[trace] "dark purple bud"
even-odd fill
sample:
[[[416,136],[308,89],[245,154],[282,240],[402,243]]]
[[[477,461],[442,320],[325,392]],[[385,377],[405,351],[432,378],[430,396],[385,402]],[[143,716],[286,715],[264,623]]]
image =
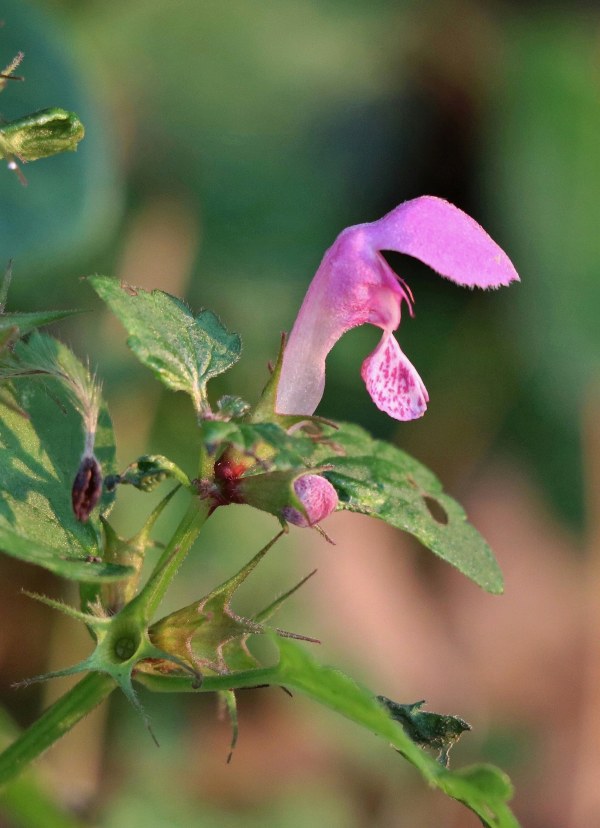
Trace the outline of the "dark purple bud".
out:
[[[75,516],[81,522],[85,523],[99,500],[102,490],[102,470],[94,455],[83,457],[73,483],[72,492],[72,505]]]

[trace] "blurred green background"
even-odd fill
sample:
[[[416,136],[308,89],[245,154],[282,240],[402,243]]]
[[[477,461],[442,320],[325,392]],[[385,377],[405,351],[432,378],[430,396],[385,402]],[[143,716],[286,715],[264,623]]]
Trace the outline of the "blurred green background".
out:
[[[124,334],[78,277],[95,272],[184,296],[193,308],[209,307],[244,338],[244,358],[212,391],[255,399],[324,250],[344,226],[378,218],[401,201],[426,193],[444,196],[474,216],[510,254],[523,283],[493,294],[459,290],[408,257],[389,257],[416,294],[416,318],[404,320],[399,339],[427,385],[432,402],[423,420],[399,425],[374,409],[359,378],[359,366],[380,335],[371,327],[351,332],[331,353],[322,415],[358,421],[378,436],[393,440],[432,467],[493,545],[507,578],[505,597],[488,597],[398,533],[352,516],[333,517],[327,528],[338,544],[331,548],[310,533],[292,532],[248,583],[239,606],[257,609],[316,565],[320,571],[282,614],[280,624],[323,639],[321,658],[347,668],[375,690],[404,702],[426,697],[432,709],[461,715],[476,728],[453,752],[456,765],[482,758],[501,764],[518,785],[514,808],[526,827],[560,828],[600,823],[600,801],[585,780],[600,772],[594,748],[600,699],[599,656],[593,637],[600,532],[598,402],[600,279],[600,11],[592,4],[441,0],[425,3],[379,0],[170,0],[3,1],[0,64],[23,50],[25,83],[11,83],[0,98],[0,113],[7,120],[50,105],[76,110],[87,129],[78,153],[26,165],[28,188],[0,169],[0,252],[15,263],[9,310],[75,307],[96,310],[63,323],[60,335],[98,368],[117,430],[120,465],[152,449],[188,466],[195,440],[192,407],[181,397],[163,393],[124,347]],[[0,798],[0,825],[187,826],[476,826],[475,818],[431,791],[381,743],[305,703],[274,690],[257,690],[240,698],[241,737],[232,765],[226,766],[229,733],[211,698],[144,697],[162,747],[157,752],[136,715],[118,697],[81,725],[45,759],[36,772],[49,796],[35,808],[32,792]],[[84,634],[19,594],[20,587],[69,597],[66,587],[43,572],[3,559],[0,589],[2,699],[21,726],[33,720],[57,688],[10,689],[10,682],[74,661],[88,647]],[[274,530],[272,522],[242,506],[218,512],[167,600],[171,609],[198,598],[256,552]],[[135,530],[149,506],[142,494],[126,492],[114,515],[122,534]]]

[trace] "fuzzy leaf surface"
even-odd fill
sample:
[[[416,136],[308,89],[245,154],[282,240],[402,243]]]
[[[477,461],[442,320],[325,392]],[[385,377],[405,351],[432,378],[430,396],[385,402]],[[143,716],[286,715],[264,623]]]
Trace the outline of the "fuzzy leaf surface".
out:
[[[13,556],[43,567],[64,577],[84,581],[120,578],[129,571],[125,568],[95,560],[102,554],[99,546],[100,526],[94,514],[86,524],[78,523],[73,514],[71,504],[71,487],[80,462],[83,440],[81,418],[74,408],[65,389],[54,379],[28,375],[3,386],[4,395],[0,400],[0,549]],[[112,422],[104,405],[100,412],[95,448],[96,455],[105,473],[114,470],[115,450]],[[101,501],[101,508],[109,507],[114,495],[105,492]],[[56,342],[59,352],[65,351],[65,360],[76,358],[64,346]]]
[[[149,291],[124,285],[114,279],[97,276],[89,279],[94,289],[121,321],[129,335],[127,342],[140,361],[152,370],[156,377],[171,389],[189,393],[199,414],[207,409],[206,384],[210,379],[226,371],[238,360],[241,353],[241,337],[227,331],[215,314],[208,310],[202,310],[195,317],[182,300],[160,290]]]
[[[323,474],[338,491],[340,509],[371,515],[413,535],[425,546],[489,592],[497,594],[503,592],[503,577],[491,550],[479,532],[467,521],[465,512],[457,502],[446,494],[434,474],[412,457],[389,443],[374,439],[363,429],[355,425],[341,424],[339,430],[328,433],[330,442],[325,441],[313,451],[309,461],[313,464],[330,464],[335,468]]]

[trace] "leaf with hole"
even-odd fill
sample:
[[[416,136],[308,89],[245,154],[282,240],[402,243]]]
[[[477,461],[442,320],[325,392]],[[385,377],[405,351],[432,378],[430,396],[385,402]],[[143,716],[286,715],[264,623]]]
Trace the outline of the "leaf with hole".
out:
[[[435,475],[416,460],[393,445],[374,439],[358,425],[341,424],[339,430],[327,432],[328,439],[315,449],[310,459],[311,463],[334,466],[323,474],[338,491],[340,509],[371,515],[413,535],[425,546],[489,592],[501,593],[503,589],[502,574],[490,548],[474,527],[467,522],[466,515],[461,506],[445,493]]]

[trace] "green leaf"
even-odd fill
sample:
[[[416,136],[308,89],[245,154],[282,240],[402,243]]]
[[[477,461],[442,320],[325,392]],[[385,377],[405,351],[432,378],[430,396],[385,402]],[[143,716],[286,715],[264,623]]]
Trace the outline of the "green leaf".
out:
[[[19,332],[16,327],[8,327],[4,329],[0,327],[0,355],[2,355],[2,352],[12,343],[18,338]]]
[[[58,380],[66,390],[72,403],[81,416],[87,444],[91,439],[90,451],[93,444],[101,401],[100,386],[96,380],[69,349],[48,335],[34,331],[27,341],[17,343],[12,353],[4,354],[0,363],[0,379],[10,379],[27,376],[47,376]]]
[[[374,695],[339,670],[321,665],[302,648],[290,641],[277,639],[277,645],[280,651],[279,677],[283,685],[301,692],[384,738],[421,772],[426,781],[442,790],[449,796],[460,801],[478,815],[486,828],[518,828],[518,824],[507,803],[513,795],[512,785],[505,773],[490,765],[475,765],[456,771],[446,769],[413,742],[402,727],[391,717]]]
[[[464,732],[471,730],[471,726],[459,717],[439,714],[421,710],[424,700],[408,704],[397,703],[384,696],[377,696],[378,700],[382,703],[394,720],[400,723],[403,728],[413,741],[424,747],[429,747],[439,752],[438,760],[444,767],[448,767],[448,759],[449,751]]]
[[[0,334],[9,329],[16,328],[21,337],[35,329],[49,324],[79,312],[76,310],[61,310],[59,311],[47,311],[23,313],[10,313],[0,314]]]
[[[342,424],[338,430],[329,433],[330,441],[324,443],[313,452],[311,461],[324,465],[331,464],[333,469],[323,474],[336,489],[340,499],[339,508],[373,516],[414,535],[421,543],[489,592],[499,594],[504,590],[502,574],[490,548],[475,528],[467,522],[465,513],[461,506],[444,492],[440,483],[432,473],[417,461],[393,445],[371,438],[367,432],[355,425]]]
[[[238,335],[229,333],[212,311],[203,310],[195,317],[180,299],[158,290],[149,293],[141,289],[124,285],[111,278],[96,276],[89,280],[98,294],[118,317],[129,333],[128,344],[140,361],[152,370],[159,380],[172,389],[184,391],[190,395],[199,414],[210,411],[206,394],[207,381],[229,369],[240,358],[241,342]]]
[[[446,776],[441,778],[439,787],[448,795],[464,804],[479,816],[483,824],[492,828],[519,828],[519,824],[507,804],[513,796],[513,788],[507,776],[495,767],[490,765],[480,764],[450,772]]]
[[[302,469],[306,468],[305,459],[312,454],[313,444],[309,437],[300,432],[290,436],[284,428],[275,423],[241,423],[206,420],[202,426],[202,434],[208,453],[216,456],[224,446],[228,445],[250,457],[256,458],[264,466],[258,465],[257,471],[265,471],[264,463],[272,470],[287,470],[295,468]]]
[[[52,323],[80,311],[74,310],[46,311],[23,313],[5,313],[9,290],[12,279],[12,259],[8,264],[0,281],[0,352],[5,344],[12,340],[25,335],[35,329]]]
[[[237,395],[226,395],[217,401],[217,405],[219,416],[226,420],[236,419],[240,419],[250,412],[251,405]]]
[[[84,127],[76,114],[59,108],[47,108],[10,122],[0,126],[0,158],[9,159],[16,158],[22,161],[33,161],[67,151],[75,151],[79,142],[84,136]]]
[[[0,397],[0,549],[13,556],[38,565],[65,577],[83,581],[120,578],[129,572],[126,568],[97,561],[101,555],[99,523],[94,515],[85,525],[76,521],[71,508],[71,487],[80,462],[84,439],[81,418],[72,403],[72,395],[53,378],[43,379],[34,375],[15,379],[12,386],[3,386],[9,405]],[[96,434],[95,453],[105,472],[114,470],[115,447],[111,421],[106,408],[102,405]],[[58,357],[67,362],[76,359],[64,345],[46,338],[54,344]],[[100,503],[104,509],[110,505],[114,495],[105,493]]]
[[[279,649],[280,659],[277,665],[216,676],[205,676],[200,688],[188,677],[170,677],[138,671],[135,678],[154,692],[209,692],[253,687],[259,684],[280,685],[304,694],[386,740],[408,761],[416,767],[426,782],[466,805],[471,810],[477,814],[486,828],[520,828],[508,804],[514,794],[510,780],[499,768],[486,764],[478,764],[451,771],[425,752],[390,715],[375,695],[339,670],[319,664],[306,650],[288,639],[273,636],[272,639]]]

